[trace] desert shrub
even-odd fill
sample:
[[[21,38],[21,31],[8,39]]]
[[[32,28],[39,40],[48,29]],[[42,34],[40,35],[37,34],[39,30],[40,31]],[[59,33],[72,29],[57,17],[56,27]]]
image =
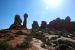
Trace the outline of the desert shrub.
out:
[[[23,43],[17,45],[17,48],[22,49],[26,49],[30,47],[31,47],[32,35],[27,35],[27,37],[25,37],[25,38],[23,42]]]
[[[75,49],[65,44],[63,44],[59,45],[56,49],[57,50],[73,50]]]
[[[46,29],[42,29],[42,32],[45,33],[46,33]]]
[[[46,43],[46,41],[48,38],[43,35],[41,41],[45,43]]]
[[[43,37],[43,33],[36,32],[34,36],[36,38],[41,40]]]
[[[63,40],[62,39],[58,40],[58,45],[63,44],[64,44],[71,47],[75,49],[75,43],[67,40]]]
[[[74,49],[75,50],[75,43],[71,41],[67,40],[64,40],[61,39],[57,40],[52,40],[54,41],[50,40],[52,41],[48,40],[46,43],[46,45],[56,47],[58,46],[59,50],[60,50],[64,49],[63,50],[70,48],[70,49]],[[53,44],[55,45],[52,45]],[[64,46],[65,46],[65,47],[64,48]],[[61,49],[61,48],[62,48],[63,49]]]
[[[25,37],[23,43],[19,44],[16,46],[18,50],[19,49],[26,49],[31,47],[32,35],[27,35],[27,37]]]
[[[48,29],[47,31],[49,32],[47,32],[50,36],[51,32],[49,31],[52,31]]]
[[[51,41],[48,39],[46,43],[48,46],[51,46]]]
[[[5,41],[0,41],[0,50],[9,50],[7,49],[12,50],[13,50],[12,46],[10,45]]]
[[[14,34],[19,35],[26,35],[28,34],[21,31],[19,31]]]
[[[25,49],[29,48],[31,44],[29,42],[25,41],[22,43],[17,45],[17,48],[21,49]]]
[[[73,34],[69,36],[74,37],[75,37],[75,34]]]
[[[49,40],[55,40],[59,37],[53,37]]]
[[[36,29],[32,29],[32,32],[37,32],[39,30]]]
[[[31,32],[33,35],[34,36],[37,31],[38,33],[38,30],[36,29],[32,30]]]
[[[27,38],[26,36],[25,41],[29,42],[29,44],[32,40],[32,35],[27,35]]]
[[[36,29],[32,31],[33,37],[39,39],[41,39],[43,34],[43,33],[38,31],[38,29],[37,31]]]
[[[43,42],[41,45],[42,48],[46,48],[45,44]]]

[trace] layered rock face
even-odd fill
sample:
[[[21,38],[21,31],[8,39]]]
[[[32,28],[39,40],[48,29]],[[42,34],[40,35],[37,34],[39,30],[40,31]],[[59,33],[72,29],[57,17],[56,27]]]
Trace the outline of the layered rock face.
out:
[[[19,15],[16,15],[14,20],[14,24],[11,25],[9,29],[21,29],[21,24],[22,20],[21,20]]]

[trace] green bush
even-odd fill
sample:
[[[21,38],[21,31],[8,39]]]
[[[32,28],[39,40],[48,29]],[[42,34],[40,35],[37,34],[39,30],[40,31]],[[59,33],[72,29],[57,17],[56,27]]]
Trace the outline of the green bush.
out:
[[[10,45],[5,41],[0,41],[0,50],[9,50],[7,49],[12,50],[13,49],[11,45]]]
[[[62,44],[58,46],[57,49],[58,50],[73,50],[75,49],[65,44]]]
[[[31,44],[30,43],[26,41],[27,42],[20,43],[22,44],[17,45],[17,48],[21,49],[25,49],[29,48]]]
[[[23,43],[17,45],[16,47],[19,49],[26,49],[31,47],[32,35],[27,35],[27,37],[25,37],[25,41],[24,39]]]
[[[28,34],[21,31],[18,31],[17,33],[16,31],[16,35],[26,35]]]
[[[41,40],[43,37],[43,33],[37,32],[34,34],[34,37]]]
[[[25,41],[29,42],[29,44],[32,40],[32,35],[28,35],[25,39]]]

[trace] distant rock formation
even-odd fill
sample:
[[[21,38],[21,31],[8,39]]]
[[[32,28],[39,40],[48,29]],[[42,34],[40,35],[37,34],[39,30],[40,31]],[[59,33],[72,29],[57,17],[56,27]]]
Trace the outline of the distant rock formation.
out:
[[[75,31],[75,22],[73,21],[71,22],[72,26],[72,31]]]
[[[65,19],[65,29],[68,31],[72,31],[72,26],[71,19],[68,15]]]
[[[64,21],[64,19],[57,18],[49,23],[48,26],[49,29],[55,29],[60,31],[64,30],[68,31],[72,31],[72,27],[71,20],[69,16],[67,16]]]
[[[41,23],[40,30],[45,29],[47,28],[47,24],[46,21],[42,21]]]
[[[68,15],[65,19],[66,24],[67,22],[71,22],[71,19]]]
[[[32,29],[35,29],[33,28],[37,29],[38,28],[40,30],[44,30],[42,29],[47,30],[52,30],[65,31],[71,31],[69,32],[74,31],[75,31],[75,22],[72,22],[70,17],[68,16],[64,19],[56,18],[56,19],[48,23],[50,24],[47,24],[46,21],[42,21],[41,24],[41,25],[42,26],[38,27],[38,22],[36,21],[34,21],[32,25]]]
[[[33,21],[32,27],[33,31],[35,29],[39,29],[39,26],[37,21]]]
[[[29,14],[25,13],[24,16],[23,28],[26,28],[27,30],[27,21],[28,15]]]
[[[14,24],[11,25],[9,29],[21,29],[21,24],[22,20],[21,20],[19,15],[16,15],[14,20]]]
[[[64,20],[59,18],[54,19],[56,20],[51,21],[48,25],[48,29],[53,29],[60,30],[64,29]]]
[[[70,17],[68,16],[64,19],[56,18],[56,19],[48,23],[50,24],[47,24],[46,21],[42,21],[41,24],[41,26],[39,26],[37,21],[33,21],[32,28],[33,29],[44,30],[42,29],[48,30],[52,30],[52,29],[60,31],[75,31],[75,22],[72,22]],[[9,29],[17,29],[15,30],[22,29],[27,29],[27,22],[28,14],[26,12],[24,15],[24,20],[23,25],[21,25],[22,21],[20,18],[20,16],[18,15],[15,16],[14,22],[10,27]]]

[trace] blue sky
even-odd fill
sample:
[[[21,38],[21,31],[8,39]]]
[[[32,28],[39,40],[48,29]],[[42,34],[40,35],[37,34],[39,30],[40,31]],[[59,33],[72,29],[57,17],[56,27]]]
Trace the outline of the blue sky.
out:
[[[75,0],[62,0],[64,1],[59,4],[61,5],[53,8],[53,5],[49,6],[50,5],[45,4],[44,0],[0,0],[0,29],[4,29],[9,28],[9,27],[14,21],[14,16],[17,14],[19,14],[23,22],[23,17],[24,13],[28,13],[29,17],[28,15],[28,20],[27,27],[30,28],[31,28],[32,24],[35,19],[36,22],[37,20],[40,25],[41,23],[41,21],[47,21],[47,23],[48,23],[54,19],[58,17],[63,18],[61,19],[65,19],[66,16],[70,16],[72,21],[75,21]],[[47,7],[48,5],[48,9]]]

